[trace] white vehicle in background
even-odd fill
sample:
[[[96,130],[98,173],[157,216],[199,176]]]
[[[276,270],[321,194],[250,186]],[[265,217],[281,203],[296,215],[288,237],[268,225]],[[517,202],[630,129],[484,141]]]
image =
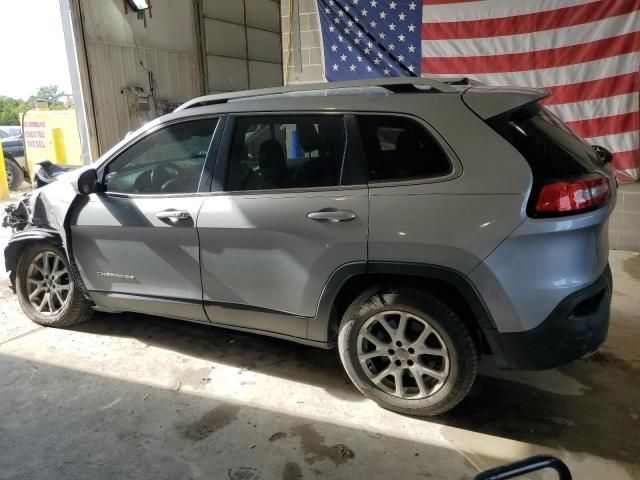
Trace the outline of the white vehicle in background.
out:
[[[6,138],[16,137],[20,137],[22,134],[21,127],[19,126],[0,126],[0,139],[4,140]]]

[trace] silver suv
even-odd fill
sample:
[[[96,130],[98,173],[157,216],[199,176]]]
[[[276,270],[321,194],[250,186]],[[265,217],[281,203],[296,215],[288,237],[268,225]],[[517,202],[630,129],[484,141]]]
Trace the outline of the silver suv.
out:
[[[541,369],[556,367],[596,350],[606,339],[611,297],[607,221],[615,203],[615,180],[607,164],[609,152],[586,144],[539,103],[547,94],[541,90],[485,87],[459,78],[450,81],[412,78],[273,89],[201,97],[154,121],[115,146],[91,167],[61,175],[49,185],[38,189],[5,220],[17,230],[5,250],[6,265],[25,314],[39,324],[60,327],[87,320],[94,310],[152,314],[278,337],[322,348],[337,348],[347,373],[362,393],[386,408],[415,415],[435,415],[452,408],[465,397],[473,383],[481,357],[491,355],[504,368]]]

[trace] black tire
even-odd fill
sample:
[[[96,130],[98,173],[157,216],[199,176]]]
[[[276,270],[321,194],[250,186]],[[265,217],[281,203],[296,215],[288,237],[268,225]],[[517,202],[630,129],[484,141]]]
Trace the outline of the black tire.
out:
[[[15,160],[9,157],[5,157],[5,166],[6,170],[9,189],[13,191],[17,190],[21,186],[24,181],[24,173]]]
[[[453,408],[467,395],[476,377],[478,361],[478,350],[469,330],[456,312],[443,302],[434,296],[412,287],[403,287],[399,288],[376,286],[365,291],[354,300],[344,314],[339,330],[338,347],[342,363],[349,377],[361,392],[384,408],[405,414],[421,416],[431,416],[440,414]],[[403,312],[410,319],[406,322],[417,322],[416,317],[425,320],[437,335],[428,334],[422,344],[428,347],[428,343],[432,341],[443,343],[448,353],[448,375],[441,382],[439,387],[433,387],[433,393],[420,398],[410,399],[390,394],[375,384],[364,371],[371,363],[363,367],[358,360],[358,331],[375,315],[391,311]],[[423,365],[425,356],[418,356],[416,351],[415,362],[406,359],[409,365],[418,364]],[[412,375],[406,383],[413,381],[417,385],[416,377]],[[403,371],[410,370],[402,358]],[[385,360],[382,354],[377,361]],[[404,386],[404,376],[399,383]],[[394,358],[390,357],[390,368]],[[405,349],[401,355],[407,354]],[[423,393],[419,390],[418,397]]]
[[[51,327],[65,327],[89,320],[93,314],[93,310],[90,304],[76,286],[71,274],[66,254],[62,248],[45,242],[35,242],[25,248],[18,263],[16,271],[16,291],[20,305],[25,314],[34,322],[41,325]],[[40,254],[50,252],[58,256],[63,263],[68,273],[68,279],[69,291],[65,300],[60,306],[59,310],[54,310],[53,314],[44,313],[37,310],[28,298],[27,278],[31,265]]]

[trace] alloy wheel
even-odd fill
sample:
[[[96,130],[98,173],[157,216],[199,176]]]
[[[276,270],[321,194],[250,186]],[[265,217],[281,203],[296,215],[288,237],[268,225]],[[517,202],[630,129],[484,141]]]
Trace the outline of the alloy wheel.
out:
[[[450,356],[445,343],[426,318],[403,311],[384,311],[374,315],[364,322],[358,333],[357,342],[357,354],[358,360],[365,373],[376,387],[391,395],[405,399],[421,399],[432,395],[442,388],[449,375],[450,365]]]
[[[57,254],[51,251],[44,251],[35,256],[28,268],[26,283],[26,288],[29,302],[38,313],[45,315],[54,315],[61,311],[68,301],[70,295],[71,285],[71,279],[67,268],[62,258]]]

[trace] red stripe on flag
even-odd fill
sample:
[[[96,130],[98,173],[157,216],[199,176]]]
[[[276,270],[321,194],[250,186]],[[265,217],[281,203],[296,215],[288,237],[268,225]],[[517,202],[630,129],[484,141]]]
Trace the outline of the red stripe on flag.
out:
[[[480,38],[528,33],[578,25],[592,22],[640,10],[640,3],[635,0],[606,0],[597,2],[522,15],[480,20],[470,20],[454,22],[422,23],[422,40],[428,40]]]
[[[613,163],[615,168],[622,169],[627,169],[640,168],[640,149],[636,149],[628,151],[622,152],[618,152],[614,153]]]
[[[606,135],[611,135],[640,130],[640,115],[637,111],[624,114],[567,122],[567,125],[573,129],[576,133],[585,138],[596,137]]]
[[[640,36],[637,31],[619,36],[571,46],[522,53],[484,56],[448,57],[422,57],[422,72],[434,74],[451,74],[451,72],[459,72],[467,74],[523,71],[556,67],[576,64],[629,53],[636,51]],[[423,56],[429,53],[423,51]]]
[[[623,74],[596,80],[552,87],[544,87],[552,94],[541,102],[546,105],[551,105],[576,102],[604,98],[617,95],[628,94],[640,91],[640,72],[632,72],[634,73]]]
[[[481,1],[479,0],[423,0],[423,5],[435,5],[446,4],[463,3],[467,3]]]

